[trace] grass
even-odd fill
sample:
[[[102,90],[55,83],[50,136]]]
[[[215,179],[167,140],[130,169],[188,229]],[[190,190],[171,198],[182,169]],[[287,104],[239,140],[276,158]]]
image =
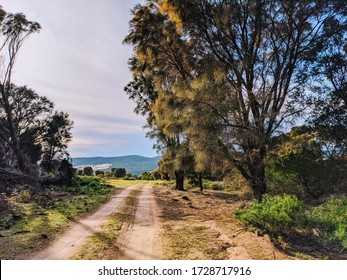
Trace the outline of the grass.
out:
[[[309,222],[311,227],[318,229],[318,232],[321,232],[324,239],[326,243],[337,242],[342,245],[343,249],[347,249],[347,199],[339,198],[331,198],[325,203],[319,206],[312,209],[309,214]]]
[[[106,180],[107,184],[109,184],[118,188],[126,188],[131,186],[134,185],[138,184],[143,185],[152,181],[136,180],[132,180],[114,179],[108,179]]]
[[[222,242],[218,241],[218,233],[204,226],[186,226],[178,228],[167,228],[165,236],[167,247],[166,258],[170,260],[190,259],[192,260],[196,259],[205,260],[216,260],[225,259],[227,253],[226,251],[227,247],[223,247]],[[212,239],[215,242],[211,242]]]
[[[0,219],[0,235],[5,237],[0,237],[0,259],[16,259],[25,258],[27,254],[40,249],[46,246],[59,234],[66,228],[67,223],[71,220],[79,218],[88,213],[92,212],[102,204],[108,200],[110,196],[118,192],[119,190],[135,183],[134,181],[129,182],[118,180],[111,181],[106,183],[94,177],[79,177],[73,186],[64,191],[48,191],[39,195],[31,195],[26,192],[6,199],[7,212],[11,213],[15,212],[20,218],[15,221],[9,222],[4,219]]]
[[[327,253],[332,254],[338,257],[347,247],[347,198],[330,198],[324,203],[318,206],[306,206],[293,195],[289,196],[284,194],[283,196],[273,196],[265,195],[261,203],[254,203],[244,209],[235,212],[236,216],[247,228],[252,230],[257,229],[262,233],[266,233],[280,241],[283,237],[297,247],[306,247],[309,243],[314,244],[317,250],[323,249],[320,257],[324,257]]]
[[[109,220],[101,226],[101,230],[89,237],[88,241],[84,244],[79,252],[72,257],[72,259],[79,260],[96,260],[113,259],[117,259],[120,253],[117,244],[117,240],[121,232],[123,225],[130,222],[132,216],[136,209],[137,201],[137,197],[140,191],[139,189],[132,191],[126,199],[125,203],[120,212],[115,213],[111,215]]]

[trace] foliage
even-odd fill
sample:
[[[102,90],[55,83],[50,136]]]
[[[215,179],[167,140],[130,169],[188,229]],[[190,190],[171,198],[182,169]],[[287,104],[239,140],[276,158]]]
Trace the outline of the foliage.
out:
[[[29,21],[24,14],[18,13],[15,14],[7,13],[0,7],[0,58],[1,56],[0,71],[0,149],[6,150],[7,158],[4,162],[0,162],[0,166],[5,166],[8,172],[19,171],[24,174],[33,178],[40,176],[42,170],[55,173],[57,176],[59,166],[64,158],[68,158],[67,147],[68,142],[70,142],[72,137],[70,131],[72,127],[72,122],[64,112],[53,112],[54,104],[47,97],[40,96],[31,89],[26,86],[19,87],[12,84],[12,75],[14,71],[14,66],[20,50],[24,42],[31,34],[39,32],[41,27],[37,22]],[[41,161],[42,169],[38,166]]]
[[[308,59],[308,69],[312,74],[312,89],[315,94],[314,97],[308,95],[308,98],[313,99],[314,107],[310,115],[310,123],[315,126],[325,144],[326,150],[329,156],[340,157],[346,155],[347,151],[347,80],[346,72],[347,70],[347,47],[346,42],[347,38],[346,19],[343,17],[335,17],[325,22],[324,28],[326,36],[321,36],[315,43],[316,48],[320,50]]]
[[[204,181],[203,184],[203,188],[205,189],[220,190],[224,190],[224,188],[222,184],[218,182]]]
[[[111,176],[115,177],[116,178],[122,178],[126,176],[127,174],[125,168],[112,168],[111,171]]]
[[[20,134],[18,130],[18,122],[15,118],[14,109],[11,104],[14,100],[10,97],[16,96],[10,93],[12,86],[12,78],[13,68],[19,51],[24,41],[32,34],[40,31],[41,27],[37,22],[27,20],[24,14],[19,13],[15,14],[7,13],[0,6],[0,56],[1,58],[0,69],[0,136],[12,149],[15,155],[20,171],[27,171],[25,157],[21,149],[19,138]],[[20,110],[31,109],[25,107],[24,103]]]
[[[91,196],[96,195],[102,195],[109,194],[112,188],[110,185],[102,183],[102,182],[99,178],[93,177],[77,177],[71,187],[68,188],[67,191],[80,195],[87,195]]]
[[[105,173],[104,171],[100,170],[96,170],[95,173],[96,176],[101,175],[103,176]]]
[[[320,141],[319,135],[313,128],[305,126],[295,127],[289,132],[272,139],[272,143],[273,147],[268,160],[268,173],[267,180],[271,186],[279,187],[285,192],[298,193],[296,194],[305,193],[315,198],[318,198],[324,194],[331,193],[342,190],[347,172],[346,166],[346,161],[341,158],[327,157],[324,142]]]
[[[275,237],[284,236],[289,236],[299,232],[304,232],[309,235],[322,241],[327,244],[335,243],[339,243],[343,248],[347,248],[347,198],[336,198],[332,197],[325,202],[318,206],[304,208],[303,204],[296,196],[283,194],[282,196],[277,195],[273,196],[265,195],[262,202],[252,204],[244,209],[235,212],[236,217],[240,220],[240,222],[251,228],[256,228]]]
[[[130,174],[128,174],[122,178],[125,180],[136,180],[136,178]]]
[[[180,161],[189,156],[194,158],[197,167],[207,167],[218,156],[218,162],[227,161],[229,166],[235,166],[252,187],[254,195],[259,201],[267,190],[265,179],[265,160],[270,140],[279,129],[283,122],[299,115],[308,104],[302,101],[302,96],[309,93],[309,89],[306,85],[310,78],[303,70],[307,67],[307,60],[320,52],[316,42],[331,35],[327,30],[328,23],[339,17],[338,26],[345,20],[345,6],[336,2],[320,1],[309,2],[305,1],[214,1],[152,0],[135,6],[128,35],[124,41],[133,46],[135,54],[128,62],[133,73],[133,81],[128,84],[126,91],[137,104],[136,111],[148,117],[147,121],[151,136],[157,138],[165,150],[161,166],[163,173],[171,172],[176,178],[178,187],[182,187],[185,172]],[[334,44],[332,40],[326,40],[326,46],[333,48]],[[180,147],[184,143],[188,143],[189,149]],[[207,158],[211,161],[201,161]]]
[[[62,112],[55,112],[47,118],[43,126],[42,136],[43,155],[41,164],[47,172],[52,171],[53,163],[54,160],[61,160],[69,156],[67,152],[67,145],[72,139],[71,128],[72,130],[73,122],[69,118],[69,114]]]
[[[288,236],[291,234],[295,233],[298,228],[302,227],[305,219],[303,203],[295,196],[285,194],[281,196],[278,195],[274,196],[265,195],[261,203],[255,203],[246,208],[247,209],[237,211],[236,215],[239,220],[247,226],[256,227],[265,233],[265,232],[275,236],[283,235]]]
[[[94,172],[92,167],[88,166],[87,166],[83,168],[83,175],[88,176],[93,176],[93,174]]]
[[[247,188],[249,184],[245,178],[236,170],[234,169],[225,176],[224,176],[223,180],[223,184],[228,191],[234,191],[247,190]]]
[[[151,173],[147,171],[143,173],[142,174],[140,178],[140,180],[150,180]]]
[[[314,208],[310,213],[309,218],[310,223],[313,228],[317,228],[323,233],[325,238],[329,241],[334,241],[338,240],[344,248],[347,248],[347,198],[331,198],[325,203],[319,206]]]
[[[73,185],[64,191],[54,191],[46,189],[45,193],[37,193],[28,199],[29,193],[25,190],[20,192],[18,196],[5,197],[0,193],[0,204],[6,206],[6,209],[1,209],[1,211],[6,210],[7,215],[0,215],[0,234],[5,234],[18,231],[28,231],[28,233],[16,235],[5,238],[0,238],[0,259],[16,259],[24,253],[32,252],[46,246],[65,228],[69,219],[78,218],[79,215],[93,211],[102,203],[106,202],[110,195],[119,189],[104,183],[99,179],[88,177],[82,177],[76,179]],[[49,238],[39,238],[44,234]]]

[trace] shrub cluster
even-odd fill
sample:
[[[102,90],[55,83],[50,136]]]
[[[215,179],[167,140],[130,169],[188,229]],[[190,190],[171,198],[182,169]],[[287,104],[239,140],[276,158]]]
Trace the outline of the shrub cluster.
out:
[[[268,233],[275,236],[280,235],[289,235],[295,232],[297,228],[301,226],[304,219],[303,203],[296,197],[291,195],[274,196],[265,195],[261,203],[255,203],[243,210],[236,212],[236,215],[241,222],[250,227],[255,227],[259,229],[264,233]]]
[[[218,182],[206,181],[204,181],[203,184],[203,188],[206,189],[219,190],[223,190],[224,188],[222,184]]]
[[[339,241],[345,249],[347,246],[347,199],[332,198],[325,203],[319,206],[314,208],[310,213],[309,217],[309,221],[311,226],[319,229],[320,232],[323,232],[324,237],[329,241]]]
[[[300,229],[305,231],[303,232],[313,233],[313,231],[322,233],[320,237],[325,242],[338,242],[343,248],[347,248],[347,199],[343,199],[333,198],[318,206],[307,209],[305,209],[303,203],[296,196],[284,194],[282,197],[278,195],[274,196],[264,195],[262,203],[254,203],[245,209],[236,211],[235,214],[238,219],[249,228],[257,228],[263,233],[267,233],[274,237],[283,236],[289,236],[296,233]]]
[[[112,186],[102,183],[102,182],[99,178],[93,177],[77,177],[71,187],[70,187],[66,190],[75,194],[84,195],[104,195],[110,193],[112,189]]]

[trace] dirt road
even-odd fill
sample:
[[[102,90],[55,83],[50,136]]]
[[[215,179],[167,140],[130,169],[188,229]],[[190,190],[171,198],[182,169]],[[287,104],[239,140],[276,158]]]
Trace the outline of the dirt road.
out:
[[[122,253],[122,258],[129,260],[146,260],[161,259],[162,257],[161,247],[159,235],[160,231],[160,227],[158,213],[158,209],[153,195],[151,186],[148,184],[142,190],[138,197],[138,206],[133,220],[128,227],[119,238],[119,247]]]
[[[135,185],[125,189],[115,196],[92,215],[84,219],[80,220],[73,224],[67,232],[62,236],[55,241],[47,248],[29,257],[29,259],[44,260],[44,259],[57,260],[62,259],[60,260],[68,259],[78,251],[85,241],[90,235],[99,231],[101,223],[102,225],[112,213],[120,209],[125,199],[134,188],[138,187]]]
[[[73,224],[67,232],[53,243],[46,249],[33,255],[28,259],[75,259],[74,255],[81,254],[82,259],[106,259],[145,260],[168,259],[287,259],[291,258],[275,247],[269,238],[259,236],[255,233],[246,231],[237,222],[231,213],[242,206],[244,202],[231,193],[212,191],[206,191],[202,193],[192,190],[184,193],[175,191],[163,186],[154,188],[149,184],[142,187],[144,183],[124,189],[92,215]],[[110,222],[113,213],[126,214],[128,217],[119,228],[114,228],[118,233],[112,243],[107,243],[105,247],[100,245],[103,239],[89,239],[89,237],[101,235]],[[135,202],[131,208],[127,207],[127,196],[135,198]],[[93,248],[101,250],[97,255]]]

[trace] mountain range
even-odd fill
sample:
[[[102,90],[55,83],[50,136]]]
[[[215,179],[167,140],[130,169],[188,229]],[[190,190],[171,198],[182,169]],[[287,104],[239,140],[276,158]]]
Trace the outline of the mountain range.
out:
[[[82,169],[86,166],[91,166],[95,169],[104,170],[109,170],[112,168],[125,168],[127,172],[136,175],[140,175],[144,172],[148,171],[152,171],[156,169],[161,158],[160,156],[154,157],[145,157],[137,155],[127,155],[129,156],[107,157],[80,157],[72,158],[72,163],[74,167],[78,169]]]

